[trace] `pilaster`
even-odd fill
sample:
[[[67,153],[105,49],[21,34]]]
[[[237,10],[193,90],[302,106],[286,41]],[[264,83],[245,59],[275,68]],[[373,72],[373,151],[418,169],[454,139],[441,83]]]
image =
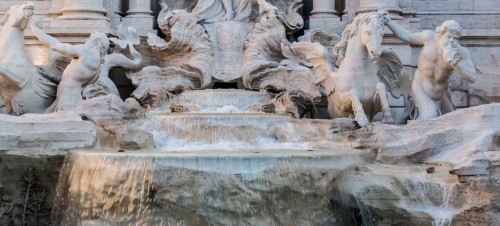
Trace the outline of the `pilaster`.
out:
[[[147,1],[141,0],[129,0],[129,9],[126,14],[127,14],[123,19],[123,24],[126,26],[130,26],[135,27],[137,31],[140,36],[146,36],[148,32],[154,32],[153,28],[154,24],[154,20],[153,13],[151,10],[151,2],[148,0]]]
[[[88,37],[89,34],[95,31],[99,31],[105,33],[113,33],[110,20],[109,18],[105,16],[107,12],[105,10],[103,0],[53,0],[53,7],[51,10],[50,23],[45,23],[48,33],[58,36],[83,36]],[[59,14],[57,11],[59,8]]]
[[[311,13],[312,14],[309,21],[309,30],[321,30],[328,33],[331,33],[340,35],[346,26],[346,22],[341,20],[341,17],[338,16],[335,7],[335,0],[313,0],[313,9]]]

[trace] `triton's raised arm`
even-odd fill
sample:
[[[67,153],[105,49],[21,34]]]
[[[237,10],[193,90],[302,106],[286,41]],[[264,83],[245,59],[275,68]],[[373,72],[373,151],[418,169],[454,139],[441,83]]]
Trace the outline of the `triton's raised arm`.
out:
[[[54,38],[47,34],[40,28],[41,26],[39,22],[34,20],[31,24],[31,29],[32,31],[39,40],[41,42],[45,45],[51,49],[64,55],[70,57],[78,57],[79,55],[78,46],[72,46],[74,45],[59,42],[56,38]]]
[[[431,31],[425,31],[414,33],[412,33],[399,25],[396,22],[392,21],[388,15],[384,16],[384,22],[385,22],[387,27],[394,33],[396,37],[405,42],[412,45],[424,45],[426,41],[431,40],[435,37],[435,32]]]
[[[135,69],[135,68],[139,67],[142,61],[142,57],[140,53],[134,48],[133,44],[129,44],[129,46],[130,52],[133,58],[134,59],[130,59],[122,54],[111,54],[106,56],[105,64],[109,64],[109,68],[116,67],[131,68]]]

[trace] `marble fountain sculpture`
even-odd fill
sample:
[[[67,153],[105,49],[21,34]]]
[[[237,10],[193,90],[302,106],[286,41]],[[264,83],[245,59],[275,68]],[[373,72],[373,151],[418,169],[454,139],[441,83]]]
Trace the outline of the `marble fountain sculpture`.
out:
[[[456,43],[459,24],[450,20],[434,31],[412,34],[397,26],[384,10],[359,14],[340,36],[329,36],[327,40],[339,40],[332,52],[318,42],[304,41],[314,39],[315,33],[291,43],[286,36],[301,29],[304,24],[299,12],[303,2],[295,0],[279,7],[267,1],[221,0],[199,0],[192,9],[172,8],[163,3],[157,23],[165,38],[149,33],[146,43],[160,63],[153,65],[140,65],[143,57],[135,47],[141,44],[135,28],[119,26],[114,39],[95,32],[83,45],[65,44],[46,34],[36,21],[30,22],[34,7],[29,3],[12,8],[7,15],[8,27],[4,26],[3,36],[14,35],[17,39],[0,38],[0,46],[10,47],[18,58],[7,58],[1,63],[7,65],[16,59],[23,59],[21,67],[7,67],[12,73],[0,70],[0,90],[8,115],[0,115],[0,225],[475,225],[496,224],[500,222],[498,171],[500,164],[500,104],[491,104],[431,116],[424,112],[447,112],[435,110],[447,96],[447,81],[440,79],[432,94],[434,102],[424,104],[417,88],[426,88],[433,77],[447,78],[453,69],[470,82],[478,76],[466,49]],[[423,80],[413,80],[401,73],[402,63],[395,51],[382,46],[385,25],[404,41],[425,46],[416,77],[421,76]],[[22,31],[29,26],[42,43],[60,54],[54,54],[48,65],[35,66],[24,56]],[[128,77],[136,88],[129,99],[122,101],[108,75],[112,67],[126,68]],[[388,104],[388,95],[404,99],[413,122],[406,125],[395,125]],[[49,86],[50,97],[30,108],[18,100],[31,100],[42,97],[37,89],[22,89],[32,77]],[[330,112],[334,119],[301,119],[323,96],[327,97]],[[108,54],[110,42],[123,50],[129,48],[129,57],[119,53]],[[237,84],[240,89],[209,89],[219,82]],[[30,163],[44,172],[42,178],[32,166],[26,171],[17,170]],[[447,69],[436,75],[429,74],[430,67]],[[30,70],[32,76],[25,79],[18,70]],[[382,114],[382,123],[372,121],[378,111]],[[57,186],[42,181],[57,182]],[[443,49],[432,48],[441,45]]]

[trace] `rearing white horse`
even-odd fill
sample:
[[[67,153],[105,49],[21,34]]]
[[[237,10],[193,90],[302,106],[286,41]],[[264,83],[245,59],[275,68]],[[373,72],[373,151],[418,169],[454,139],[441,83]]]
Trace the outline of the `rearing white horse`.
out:
[[[366,13],[358,15],[342,34],[342,40],[334,48],[334,53],[338,54],[342,62],[337,72],[333,77],[333,82],[328,99],[329,111],[334,118],[343,117],[354,118],[360,126],[366,126],[378,111],[383,111],[383,123],[395,123],[391,115],[386,90],[386,86],[392,89],[392,86],[397,85],[396,81],[400,74],[402,68],[402,64],[396,54],[390,48],[382,48],[381,45],[384,35],[383,31],[384,25],[383,16],[387,13],[384,11],[377,11],[379,12]]]
[[[33,14],[34,8],[33,3],[26,2],[21,5],[17,5],[10,8],[5,17],[0,22],[4,26],[0,35],[0,95],[5,105],[7,113],[13,115],[21,115],[27,113],[41,113],[54,102],[57,84],[42,75],[39,70],[31,61],[28,57],[24,49],[24,31],[28,25]]]
[[[333,118],[347,117],[355,119],[360,126],[366,126],[378,111],[383,111],[383,123],[394,123],[390,111],[386,91],[386,87],[390,88],[391,94],[398,99],[404,91],[400,86],[404,80],[399,80],[402,65],[397,55],[390,48],[381,48],[383,36],[383,16],[386,12],[380,11],[358,15],[342,34],[341,41],[334,47],[334,51],[338,56],[338,62],[342,62],[337,72],[333,70],[329,54],[326,48],[318,43],[302,42],[293,43],[290,48],[295,52],[304,57],[313,64],[315,73],[321,77],[325,78],[322,83],[326,88],[325,93],[328,97],[328,104],[329,112]]]

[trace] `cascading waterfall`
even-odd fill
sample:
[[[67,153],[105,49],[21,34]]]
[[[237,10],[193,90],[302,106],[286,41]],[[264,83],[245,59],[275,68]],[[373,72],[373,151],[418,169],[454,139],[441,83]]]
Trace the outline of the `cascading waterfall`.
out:
[[[142,128],[147,128],[150,132],[154,134],[154,141],[157,148],[164,150],[170,150],[174,149],[179,150],[207,149],[232,150],[245,148],[268,149],[285,148],[289,149],[296,148],[305,149],[309,148],[307,142],[298,136],[292,123],[292,119],[288,116],[284,115],[278,115],[251,113],[225,114],[191,113],[178,113],[174,114],[159,114],[150,116],[152,120],[144,124]],[[286,135],[286,140],[283,140],[278,137]]]
[[[330,225],[337,222],[334,210],[328,208],[332,184],[327,182],[343,169],[347,169],[364,157],[367,152],[357,151],[340,151],[333,156],[328,150],[315,150],[313,156],[310,151],[282,150],[280,151],[255,153],[250,151],[238,152],[218,156],[206,151],[187,153],[166,153],[142,151],[138,153],[116,153],[77,151],[71,153],[65,161],[57,190],[56,203],[53,215],[54,225],[76,225],[80,224],[103,225],[107,224],[132,225],[196,225],[223,224],[228,225],[241,224],[264,225]]]
[[[404,204],[410,209],[428,214],[433,219],[432,226],[450,226],[455,212],[451,205],[455,192],[455,185],[447,182],[431,182],[423,180],[401,179],[400,183],[405,189],[409,196],[410,200],[404,201]]]
[[[166,104],[165,108],[161,108],[150,111],[153,113],[159,113],[170,112],[169,106],[173,105],[180,105],[195,111],[197,113],[250,113],[255,110],[251,108],[256,104],[268,103],[271,99],[269,95],[265,93],[252,91],[226,89],[220,89],[216,90],[195,90],[182,93],[171,100]]]
[[[232,103],[226,95],[237,94],[241,91],[213,91],[207,98],[217,97],[227,105],[210,106],[210,102],[205,103],[205,112],[188,112],[172,113],[150,112],[136,125],[153,134],[155,149],[138,151],[112,152],[89,150],[73,151],[66,158],[59,180],[53,214],[54,225],[356,225],[360,224],[369,225],[376,221],[377,216],[372,216],[371,210],[380,200],[370,195],[370,188],[363,188],[364,180],[373,178],[358,178],[360,165],[369,166],[377,157],[372,150],[355,149],[327,140],[314,122],[303,124],[287,115],[245,112],[245,108],[265,99],[260,92],[248,99],[241,98]],[[409,199],[401,200],[402,208],[426,214],[432,218],[435,226],[450,225],[454,210],[450,206],[454,191],[452,183],[426,183],[425,174],[414,180],[399,179],[399,183]],[[184,93],[183,100],[199,107],[204,103],[203,92]],[[370,166],[377,171],[399,176],[415,175],[408,171],[400,174],[400,167]],[[220,113],[219,110],[237,108],[235,112]],[[381,188],[388,184],[381,182]],[[362,188],[357,192],[353,188]],[[370,177],[375,174],[365,174]]]
[[[235,110],[226,113],[240,113],[249,111],[253,104],[269,102],[272,99],[265,93],[249,91],[240,91],[219,89],[221,90],[213,90],[195,91],[185,92],[179,95],[177,102],[186,105],[194,105],[198,107],[197,112],[204,113],[216,112],[224,113],[224,109],[233,109]]]

